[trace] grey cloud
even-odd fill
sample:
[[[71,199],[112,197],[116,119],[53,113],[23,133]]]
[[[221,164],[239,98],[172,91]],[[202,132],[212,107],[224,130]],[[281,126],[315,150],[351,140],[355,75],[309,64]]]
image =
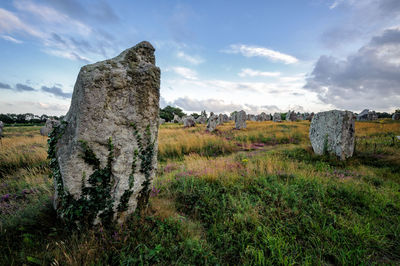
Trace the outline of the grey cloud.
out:
[[[55,86],[51,87],[42,86],[41,89],[43,91],[51,94],[58,97],[65,98],[70,98],[72,97],[72,93],[63,92],[61,88]]]
[[[204,110],[221,113],[222,112],[231,112],[237,110],[239,110],[243,108],[241,105],[229,103],[226,103],[222,100],[214,99],[210,99],[202,100],[192,99],[188,97],[181,97],[172,102],[172,104],[181,108],[185,110],[186,111],[190,111],[201,112],[199,111]]]
[[[362,47],[355,53],[342,60],[331,56],[321,56],[317,62],[311,75],[307,78],[307,82],[304,88],[317,93],[320,100],[326,103],[332,104],[339,108],[347,109],[360,110],[365,108],[387,110],[395,107],[399,104],[400,96],[400,29],[391,29],[385,31],[379,36],[372,38],[370,42]]]
[[[12,89],[10,85],[9,84],[1,83],[0,81],[0,89]]]
[[[27,85],[18,83],[17,85],[16,83],[15,90],[20,91],[35,91],[35,89]]]

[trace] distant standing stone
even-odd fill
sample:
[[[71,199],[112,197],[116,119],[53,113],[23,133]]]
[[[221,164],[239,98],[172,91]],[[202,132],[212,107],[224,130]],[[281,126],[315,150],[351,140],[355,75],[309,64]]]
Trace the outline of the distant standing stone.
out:
[[[344,160],[352,156],[354,151],[355,137],[355,117],[353,113],[349,111],[332,110],[330,111],[317,113],[313,118],[311,122],[309,134],[311,143],[314,151],[316,154],[321,155],[325,152],[332,154],[334,154],[342,160]]]
[[[173,123],[182,123],[182,118],[175,114],[174,113]]]
[[[360,121],[370,121],[377,120],[378,118],[378,116],[375,111],[371,111],[368,109],[364,109],[361,113],[357,115],[357,120]]]
[[[241,129],[246,128],[246,121],[247,117],[245,111],[241,110],[242,111],[237,112],[235,116],[235,128],[237,129]]]
[[[209,132],[213,132],[216,128],[218,121],[218,117],[216,114],[215,116],[213,112],[211,112],[210,115],[210,117],[208,118],[206,130]]]
[[[40,134],[43,136],[48,136],[49,134],[53,129],[55,127],[60,125],[60,121],[53,119],[47,119],[45,124],[40,130]]]
[[[148,200],[157,166],[157,142],[159,118],[160,70],[155,64],[154,48],[149,42],[142,42],[124,51],[115,58],[84,66],[80,70],[74,89],[70,108],[63,123],[51,133],[49,152],[56,191],[54,199],[54,205],[60,217],[74,225],[76,220],[92,224],[107,223],[115,221],[122,222],[137,209],[141,210],[147,206]]]
[[[190,116],[186,116],[188,117],[184,117],[183,120],[184,127],[195,127],[196,123],[194,117]]]
[[[286,116],[286,121],[297,121],[297,113],[296,115],[295,111],[290,111],[290,109]]]
[[[1,139],[2,135],[4,125],[2,121],[0,121],[0,137]]]
[[[164,120],[166,119],[160,118],[159,119],[159,125],[165,124],[166,121]]]
[[[392,117],[392,120],[400,120],[400,113],[394,113]]]
[[[281,114],[279,113],[274,113],[273,117],[273,121],[276,122],[281,122]]]

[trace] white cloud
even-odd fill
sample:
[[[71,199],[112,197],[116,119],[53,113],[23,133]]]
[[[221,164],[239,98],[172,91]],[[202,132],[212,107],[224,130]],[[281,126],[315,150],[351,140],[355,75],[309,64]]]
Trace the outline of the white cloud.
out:
[[[197,72],[191,69],[184,67],[173,67],[172,70],[177,74],[185,78],[186,79],[193,80],[197,80]]]
[[[200,64],[204,62],[204,59],[198,56],[192,56],[187,54],[182,51],[180,51],[177,53],[177,57],[182,59],[194,65],[196,65]]]
[[[13,42],[19,44],[23,43],[23,42],[10,36],[6,35],[0,35],[1,38],[5,40]]]
[[[237,74],[241,77],[248,77],[246,76],[253,77],[258,77],[256,76],[263,77],[276,77],[281,75],[281,73],[279,72],[264,72],[256,70],[255,70],[248,68],[243,68],[240,73]]]
[[[330,9],[334,9],[335,8],[343,2],[345,1],[343,0],[335,0],[329,7]]]
[[[298,62],[299,60],[293,56],[276,51],[263,47],[245,45],[241,44],[232,44],[234,45],[230,45],[229,49],[222,51],[226,53],[241,54],[247,57],[264,57],[269,59],[272,61],[280,61],[286,64],[293,64]]]
[[[35,29],[29,25],[20,20],[18,16],[17,16],[13,13],[4,9],[0,8],[0,33],[4,32],[7,33],[15,32],[15,31],[31,35],[35,37],[43,38],[44,34],[42,32]]]

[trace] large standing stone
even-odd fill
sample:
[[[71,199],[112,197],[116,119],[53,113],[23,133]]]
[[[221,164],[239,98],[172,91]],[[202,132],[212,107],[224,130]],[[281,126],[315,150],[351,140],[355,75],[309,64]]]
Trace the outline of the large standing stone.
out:
[[[0,121],[0,137],[1,139],[2,135],[4,125],[2,121]]]
[[[60,121],[53,119],[47,119],[45,124],[40,130],[40,134],[43,136],[48,136],[49,134],[53,129],[55,127],[60,125]]]
[[[273,117],[273,121],[276,122],[281,122],[281,114],[279,113],[274,113]]]
[[[194,117],[190,116],[186,116],[188,117],[184,117],[183,120],[184,127],[195,127],[196,123]]]
[[[238,129],[246,128],[246,119],[247,117],[245,111],[241,110],[242,111],[237,112],[235,116],[235,128]]]
[[[210,113],[210,117],[208,118],[206,130],[209,132],[213,132],[216,128],[218,121],[218,116],[216,115],[212,112]]]
[[[64,122],[51,133],[49,152],[56,190],[54,205],[61,217],[68,221],[84,221],[90,224],[105,223],[115,220],[122,223],[129,214],[146,206],[157,166],[157,141],[159,117],[160,69],[155,66],[154,48],[149,42],[142,42],[124,51],[115,58],[82,67],[75,85],[71,105]]]
[[[312,120],[309,133],[310,139],[313,149],[316,154],[321,155],[326,152],[334,154],[343,160],[352,156],[354,151],[355,137],[355,117],[353,113],[349,111],[343,111],[334,110],[330,111],[317,113]]]

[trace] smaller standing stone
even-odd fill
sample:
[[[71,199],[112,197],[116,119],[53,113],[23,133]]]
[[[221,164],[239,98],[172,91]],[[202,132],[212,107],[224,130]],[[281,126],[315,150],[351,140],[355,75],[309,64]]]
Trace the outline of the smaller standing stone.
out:
[[[45,125],[40,130],[40,134],[43,136],[48,136],[49,134],[53,129],[55,127],[60,125],[60,121],[53,119],[47,119]]]
[[[286,121],[296,121],[297,119],[297,113],[296,115],[295,111],[290,111],[290,109],[286,116]]]
[[[247,117],[245,111],[241,110],[242,111],[237,112],[235,116],[235,128],[238,129],[246,128],[246,119]]]
[[[186,116],[188,117],[184,117],[183,120],[184,127],[195,127],[196,123],[194,117],[190,116]]]
[[[0,121],[0,137],[1,139],[2,135],[4,125],[2,121]]]
[[[166,119],[160,118],[159,119],[159,125],[165,124],[166,121],[164,120]]]
[[[400,120],[400,113],[397,112],[393,114],[392,119],[393,120]]]
[[[281,114],[279,113],[274,113],[273,117],[273,121],[276,122],[281,122],[282,121],[281,118]]]
[[[173,123],[182,123],[182,118],[175,114],[174,113]]]
[[[314,152],[319,155],[322,155],[326,152],[334,154],[342,160],[350,157],[353,155],[355,142],[355,117],[353,113],[349,111],[332,110],[330,111],[317,113],[313,118],[310,127],[309,136]]]
[[[210,117],[208,118],[206,130],[209,132],[213,132],[216,128],[218,120],[218,116],[216,114],[215,116],[213,112],[211,112],[210,115]]]

